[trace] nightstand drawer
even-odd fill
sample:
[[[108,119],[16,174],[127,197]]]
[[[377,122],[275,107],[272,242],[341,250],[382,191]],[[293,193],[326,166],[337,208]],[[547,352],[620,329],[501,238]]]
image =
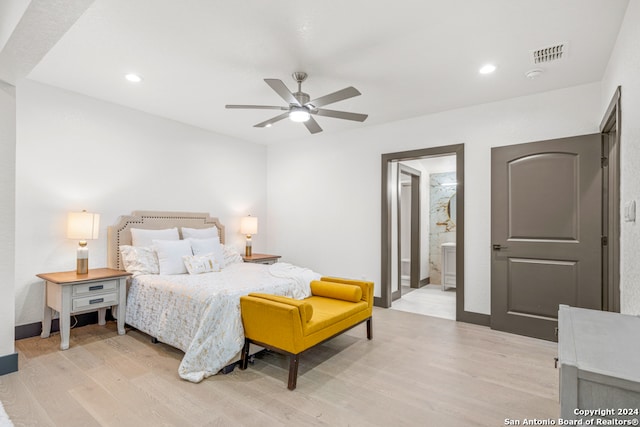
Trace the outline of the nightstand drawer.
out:
[[[117,280],[112,280],[110,281],[104,281],[87,283],[74,285],[72,293],[73,296],[88,295],[95,293],[100,293],[108,291],[116,291],[118,284]]]
[[[117,292],[112,292],[112,293],[89,296],[85,297],[75,298],[72,301],[72,311],[79,311],[95,309],[114,305],[118,304],[118,297]]]

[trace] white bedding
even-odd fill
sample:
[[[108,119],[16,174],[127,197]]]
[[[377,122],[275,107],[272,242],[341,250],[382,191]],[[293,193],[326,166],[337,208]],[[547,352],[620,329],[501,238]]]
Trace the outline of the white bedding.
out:
[[[248,263],[230,264],[221,271],[196,275],[139,275],[133,278],[127,297],[126,323],[186,353],[179,367],[179,377],[194,382],[199,382],[209,376],[214,375],[236,357],[244,343],[244,337],[238,298],[251,292],[261,292],[301,299],[310,296],[310,281],[319,279],[320,275],[310,270],[285,263],[267,265]]]

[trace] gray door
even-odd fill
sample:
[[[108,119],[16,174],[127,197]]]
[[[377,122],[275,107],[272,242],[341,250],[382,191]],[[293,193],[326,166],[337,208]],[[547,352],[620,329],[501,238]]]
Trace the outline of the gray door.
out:
[[[599,134],[582,136],[502,147],[492,149],[491,232],[492,236],[491,289],[491,328],[556,341],[558,304],[595,309],[601,309],[601,200],[602,192],[601,169],[601,138]]]
[[[402,278],[404,267],[403,262],[406,254],[410,262],[409,268],[410,288],[419,288],[420,272],[420,183],[421,171],[398,162],[397,187],[397,250],[397,279],[398,287],[392,291],[392,301],[400,299],[402,294]],[[402,185],[404,181],[407,185]]]

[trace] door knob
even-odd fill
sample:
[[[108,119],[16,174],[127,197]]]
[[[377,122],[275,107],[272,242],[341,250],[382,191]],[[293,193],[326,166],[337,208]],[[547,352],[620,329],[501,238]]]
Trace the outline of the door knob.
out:
[[[496,251],[505,249],[509,249],[508,248],[507,246],[503,246],[499,244],[493,244],[492,247],[493,250]]]

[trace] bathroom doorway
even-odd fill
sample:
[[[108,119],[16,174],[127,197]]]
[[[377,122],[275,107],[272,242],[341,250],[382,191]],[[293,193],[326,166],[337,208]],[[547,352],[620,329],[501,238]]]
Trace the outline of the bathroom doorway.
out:
[[[453,320],[456,318],[456,275],[455,271],[456,241],[455,203],[456,197],[456,155],[445,155],[398,161],[398,242],[399,252],[400,294],[392,295],[392,308],[394,309]]]
[[[464,144],[405,152],[384,154],[382,160],[382,264],[381,297],[376,298],[376,305],[428,314],[429,305],[449,305],[449,314],[436,313],[430,314],[440,317],[464,320],[464,253],[463,249],[464,233]],[[449,253],[443,266],[443,254],[446,249]],[[448,303],[440,299],[452,296]],[[417,193],[419,205],[415,206]]]

